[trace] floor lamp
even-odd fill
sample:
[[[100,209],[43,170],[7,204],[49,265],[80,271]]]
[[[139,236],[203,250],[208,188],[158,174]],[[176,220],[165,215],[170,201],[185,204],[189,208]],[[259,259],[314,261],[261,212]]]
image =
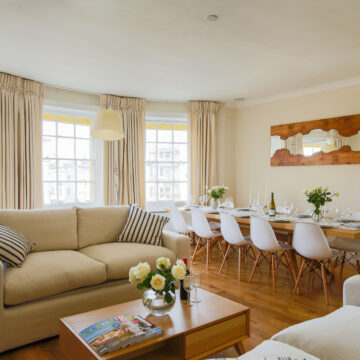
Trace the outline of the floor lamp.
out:
[[[92,124],[91,129],[91,136],[98,139],[108,141],[113,141],[120,140],[124,138],[123,125],[123,119],[121,119],[119,112],[109,109],[99,110],[96,116],[95,120]],[[118,151],[115,151],[115,160],[116,166],[113,170],[115,177],[115,188],[116,194],[115,204],[118,205],[118,176],[119,172],[118,167]]]

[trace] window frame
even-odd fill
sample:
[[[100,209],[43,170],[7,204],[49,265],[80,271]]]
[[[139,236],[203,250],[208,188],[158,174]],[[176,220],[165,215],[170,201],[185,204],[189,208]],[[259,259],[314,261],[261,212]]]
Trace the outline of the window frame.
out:
[[[66,104],[57,105],[47,104],[45,103],[43,107],[43,113],[55,114],[56,118],[56,135],[47,135],[42,133],[41,142],[43,142],[43,137],[46,136],[51,137],[56,139],[56,156],[53,158],[45,157],[41,154],[41,165],[43,168],[43,160],[54,160],[57,162],[56,171],[56,180],[50,181],[44,180],[42,171],[42,206],[46,209],[56,209],[67,208],[76,206],[83,207],[93,207],[103,205],[103,177],[104,173],[103,168],[103,142],[90,136],[89,138],[77,137],[75,131],[73,136],[68,136],[58,135],[58,116],[67,116],[88,118],[93,121],[96,115],[96,110],[85,109],[80,109],[71,105],[67,106]],[[92,183],[93,187],[93,202],[81,202],[77,201],[69,203],[63,203],[47,204],[44,203],[44,183],[56,183],[57,199],[59,199],[59,183],[75,183],[75,200],[77,196],[77,183]],[[92,144],[91,148],[92,152],[89,161],[92,161],[93,169],[93,179],[90,181],[81,181],[77,179],[77,170],[76,161],[82,160],[76,157],[76,140],[85,139],[91,141]],[[59,180],[59,173],[58,162],[64,160],[75,161],[75,180]],[[62,158],[58,157],[58,138],[67,139],[74,139],[74,158]],[[42,123],[44,120],[42,116]]]
[[[153,113],[147,112],[145,122],[144,151],[145,193],[145,201],[146,209],[153,211],[163,211],[169,206],[177,202],[186,203],[190,198],[190,178],[191,180],[190,171],[190,145],[189,126],[187,114],[175,114]],[[174,130],[172,129],[172,142],[158,142],[158,130],[157,128],[155,141],[147,141],[146,134],[146,123],[165,125],[187,125],[187,137],[186,142],[180,142],[174,141]],[[156,145],[156,153],[158,156],[158,144],[171,144],[173,156],[174,154],[174,145],[178,144],[187,146],[187,157],[186,161],[174,161],[174,155],[170,161],[167,160],[159,161],[157,157],[155,161],[147,161],[146,156],[146,145],[150,143]],[[172,185],[172,200],[159,200],[158,183],[167,183]],[[159,180],[159,170],[158,165],[162,163],[172,164],[172,181],[163,180]],[[175,200],[174,195],[175,183],[187,183],[187,192],[186,199],[182,200]],[[175,164],[187,164],[187,180],[175,180]],[[147,183],[156,183],[157,188],[156,193],[157,200],[146,200],[146,189]],[[146,169],[147,164],[156,164],[156,180],[147,180]]]

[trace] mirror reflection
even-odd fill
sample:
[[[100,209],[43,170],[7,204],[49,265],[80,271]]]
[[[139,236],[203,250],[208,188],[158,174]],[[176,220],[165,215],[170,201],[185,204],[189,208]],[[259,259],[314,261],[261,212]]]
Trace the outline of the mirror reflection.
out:
[[[333,129],[329,131],[324,131],[320,129],[315,129],[304,135],[299,133],[284,140],[279,137],[281,136],[271,136],[271,158],[278,149],[287,149],[291,155],[298,155],[311,156],[316,153],[321,151],[327,153],[337,150],[344,146],[350,146],[351,150],[356,151],[360,151],[360,131],[355,135],[348,137],[341,136],[337,130]]]

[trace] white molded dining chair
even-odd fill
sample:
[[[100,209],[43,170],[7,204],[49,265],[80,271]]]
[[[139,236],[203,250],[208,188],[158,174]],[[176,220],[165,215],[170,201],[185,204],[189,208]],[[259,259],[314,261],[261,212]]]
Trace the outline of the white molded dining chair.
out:
[[[295,224],[292,244],[297,253],[302,257],[302,261],[293,292],[295,294],[305,270],[305,266],[308,265],[310,273],[313,273],[318,268],[316,264],[320,263],[321,274],[322,278],[326,304],[328,304],[328,294],[326,272],[326,264],[330,269],[327,270],[330,271],[334,277],[337,285],[341,293],[341,285],[335,271],[335,267],[332,260],[340,255],[338,252],[331,250],[325,235],[319,226],[314,223],[300,223]]]
[[[172,206],[171,208],[170,206],[170,217],[171,223],[175,231],[179,233],[185,234],[189,234],[194,231],[193,230],[191,226],[187,224],[183,215],[180,210],[176,207]]]
[[[356,260],[356,270],[360,275],[360,239],[350,239],[339,237],[335,237],[335,239],[329,239],[330,247],[335,250],[339,251],[343,253],[341,260],[340,272],[339,276],[341,281],[344,265],[346,261],[349,264],[354,267],[351,260]],[[352,212],[352,220],[360,221],[360,212]]]
[[[192,214],[192,227],[194,231],[196,244],[194,252],[191,260],[191,264],[192,264],[202,244],[206,242],[206,270],[208,270],[209,264],[210,255],[211,251],[214,246],[218,246],[223,258],[224,254],[221,244],[222,237],[220,232],[212,230],[204,213],[201,209],[196,208],[192,208],[191,212]]]
[[[249,283],[252,280],[255,270],[264,260],[269,261],[269,277],[271,268],[273,283],[273,288],[276,292],[276,274],[278,265],[282,264],[287,268],[289,276],[290,276],[293,282],[295,282],[293,271],[294,266],[291,266],[290,263],[293,265],[293,259],[291,254],[292,246],[286,243],[279,243],[271,226],[267,220],[259,217],[251,217],[250,224],[250,232],[253,243],[259,250],[254,266],[249,279]],[[264,259],[260,262],[261,255]],[[284,257],[285,263],[281,262]]]
[[[219,274],[221,274],[224,265],[227,259],[231,256],[232,252],[238,251],[238,280],[240,280],[241,272],[241,263],[244,250],[245,259],[248,254],[248,251],[252,252],[253,257],[252,260],[255,260],[255,255],[254,251],[252,247],[252,242],[249,237],[244,237],[242,233],[238,224],[235,219],[232,215],[225,213],[220,214],[221,222],[221,232],[224,239],[228,243],[224,258],[219,271]]]

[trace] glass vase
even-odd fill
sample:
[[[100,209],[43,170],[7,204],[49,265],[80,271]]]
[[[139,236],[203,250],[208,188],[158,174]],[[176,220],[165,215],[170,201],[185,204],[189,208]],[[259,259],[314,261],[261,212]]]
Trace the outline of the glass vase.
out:
[[[169,303],[165,301],[165,295],[161,295],[151,289],[148,289],[143,292],[142,298],[143,304],[146,310],[152,315],[160,317],[168,314],[171,310],[175,304],[176,300],[176,294],[172,292],[169,292],[173,300]]]
[[[210,204],[211,208],[214,210],[218,210],[218,209],[220,206],[220,199],[212,198]]]
[[[320,222],[323,216],[322,210],[320,208],[316,207],[313,212],[312,215],[313,220],[316,222]]]

